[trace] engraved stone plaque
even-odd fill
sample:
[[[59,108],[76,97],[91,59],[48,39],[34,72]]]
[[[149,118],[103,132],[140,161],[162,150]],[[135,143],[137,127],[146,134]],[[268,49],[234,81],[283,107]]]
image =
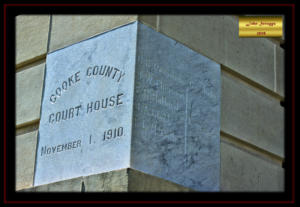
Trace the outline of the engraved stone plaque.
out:
[[[73,178],[106,172],[130,167],[199,191],[219,191],[220,153],[220,65],[162,34],[138,22],[134,22],[53,52],[47,55],[44,89],[42,103],[34,182],[35,186]]]
[[[40,185],[81,176],[95,174],[129,167],[133,101],[135,59],[136,53],[136,37],[137,24],[131,24],[78,43],[54,52],[47,55],[45,79],[41,113],[34,185]]]

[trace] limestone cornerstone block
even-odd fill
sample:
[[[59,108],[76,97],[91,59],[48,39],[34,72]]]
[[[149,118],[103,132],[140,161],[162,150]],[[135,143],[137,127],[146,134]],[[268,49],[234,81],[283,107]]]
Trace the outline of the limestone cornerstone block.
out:
[[[35,185],[39,185],[80,176],[94,174],[129,167],[130,157],[130,150],[134,81],[134,75],[136,48],[136,32],[137,24],[132,24],[68,47],[48,54],[46,62],[46,73],[39,133],[39,143],[38,147],[35,180]]]
[[[42,105],[34,186],[41,185],[82,176],[86,176],[130,167],[151,175],[157,176],[195,190],[204,191],[219,191],[220,153],[220,65],[219,65],[173,40],[138,22],[134,22],[116,29],[51,53],[47,55],[45,83]]]

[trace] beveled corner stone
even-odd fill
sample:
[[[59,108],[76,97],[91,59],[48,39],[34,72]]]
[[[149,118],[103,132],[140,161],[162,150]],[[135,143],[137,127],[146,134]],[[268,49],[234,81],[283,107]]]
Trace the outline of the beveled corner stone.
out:
[[[220,98],[221,88],[220,65],[162,34],[141,23],[134,22],[48,54],[46,65],[45,87],[43,95],[36,164],[36,169],[34,185],[36,186],[82,176],[87,176],[127,168],[131,168],[160,178],[197,191],[219,191],[220,153]]]

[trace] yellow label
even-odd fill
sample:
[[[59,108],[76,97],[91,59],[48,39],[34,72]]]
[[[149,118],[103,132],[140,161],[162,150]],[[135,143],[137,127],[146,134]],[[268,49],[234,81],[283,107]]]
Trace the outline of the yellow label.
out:
[[[278,17],[260,16],[253,16],[249,17],[244,16],[246,17],[239,17],[239,37],[282,37],[282,17]]]

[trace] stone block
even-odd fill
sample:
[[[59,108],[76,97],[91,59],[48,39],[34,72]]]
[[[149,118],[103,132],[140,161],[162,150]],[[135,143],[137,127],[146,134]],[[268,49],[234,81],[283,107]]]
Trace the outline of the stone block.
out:
[[[224,29],[223,22],[224,16],[218,15],[160,15],[159,20],[159,31],[180,42],[184,44],[194,50],[210,58],[219,63],[225,63],[224,32],[223,34]]]
[[[120,170],[112,171],[109,172],[98,174],[88,176],[84,177],[85,192],[127,192],[128,190],[128,169],[124,169]]]
[[[274,91],[274,44],[267,39],[263,38],[240,38],[238,35],[239,26],[238,28],[238,19],[230,16],[224,16],[224,34],[223,41],[225,45],[224,55],[225,57],[225,62],[221,63],[246,77],[256,82],[269,89]]]
[[[52,183],[45,185],[38,186],[27,190],[25,191],[36,192],[81,192],[82,190],[83,177],[79,177],[77,178],[71,179],[58,182]]]
[[[255,156],[241,149],[234,147],[227,143],[221,142],[221,191],[225,192],[229,191],[238,192],[284,192],[284,169],[280,166],[269,162],[260,157]]]
[[[283,49],[278,46],[276,46],[276,83],[277,85],[276,90],[277,88],[276,92],[283,97],[285,97],[285,63],[284,65],[285,58],[285,53],[284,49]]]
[[[41,58],[41,56],[45,56],[47,52],[47,48],[49,29],[50,15],[21,15],[16,17],[16,63],[17,67],[28,62]]]
[[[25,188],[32,187],[33,185],[34,167],[35,161],[35,157],[37,138],[37,131],[27,133],[16,137],[16,190],[24,189]]]
[[[87,176],[56,182],[34,187],[18,190],[21,192],[188,192],[193,190],[184,187],[166,180],[147,174],[141,172],[130,168],[127,168],[119,170],[113,171]]]
[[[157,23],[158,15],[138,15],[138,20],[144,24],[151,27],[155,29],[157,29]]]
[[[280,101],[256,89],[223,71],[222,72],[222,87],[221,110],[221,130],[229,134],[275,154],[284,158],[284,109],[280,105]]]
[[[37,158],[37,168],[35,178],[35,185],[40,185],[81,176],[116,170],[129,167],[130,155],[132,112],[133,86],[137,36],[136,37],[137,24],[136,22],[87,40],[51,53],[47,57],[47,67],[42,105],[41,119],[39,128],[40,136]],[[62,173],[56,173],[59,168]]]
[[[16,73],[16,125],[17,127],[25,124],[39,119],[40,115],[40,110],[42,95],[43,86],[44,74],[45,63],[43,63],[25,70],[19,71],[21,72]]]
[[[52,15],[52,24],[50,45],[49,48],[50,52],[70,45],[89,38],[96,35],[101,33],[106,32],[122,25],[124,25],[137,20],[137,15]]]
[[[129,170],[128,177],[128,192],[192,192],[193,190],[184,187],[175,183],[159,178],[145,173],[132,169],[127,169]]]
[[[220,98],[221,89],[220,76],[220,65],[145,25],[141,23],[135,22],[51,53],[47,57],[47,67],[39,132],[40,136],[37,154],[37,164],[35,178],[35,186],[72,178],[117,170],[129,167],[198,191],[217,191],[219,187]]]

